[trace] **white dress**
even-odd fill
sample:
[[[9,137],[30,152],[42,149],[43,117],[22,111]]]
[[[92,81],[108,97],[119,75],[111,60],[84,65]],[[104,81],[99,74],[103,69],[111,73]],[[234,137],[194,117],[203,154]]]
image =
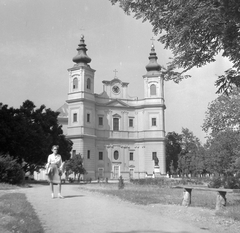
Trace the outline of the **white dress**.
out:
[[[49,183],[53,183],[57,184],[61,183],[61,177],[59,173],[59,168],[61,167],[62,163],[62,159],[60,155],[58,154],[55,155],[54,153],[48,156],[47,171],[49,167],[50,169],[50,171],[48,175],[47,174]]]

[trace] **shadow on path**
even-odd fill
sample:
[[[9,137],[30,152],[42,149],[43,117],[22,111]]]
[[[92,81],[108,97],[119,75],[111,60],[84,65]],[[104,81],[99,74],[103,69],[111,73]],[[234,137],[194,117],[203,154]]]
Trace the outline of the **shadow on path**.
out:
[[[152,230],[146,230],[146,231],[144,230],[142,231],[129,231],[125,232],[127,231],[121,232],[123,231],[119,232],[121,231],[107,232],[110,233],[172,233],[168,231],[160,231],[156,230],[158,231]],[[185,231],[180,231],[178,232],[175,233],[191,233],[193,232]]]
[[[69,196],[64,196],[64,199],[71,198],[84,197],[86,196],[84,195],[67,195]]]

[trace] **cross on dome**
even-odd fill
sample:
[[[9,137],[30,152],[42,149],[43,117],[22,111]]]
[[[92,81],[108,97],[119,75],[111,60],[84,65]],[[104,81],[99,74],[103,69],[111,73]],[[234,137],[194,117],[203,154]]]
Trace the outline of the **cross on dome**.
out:
[[[117,78],[116,74],[118,71],[116,69],[113,71],[115,74],[114,78]]]

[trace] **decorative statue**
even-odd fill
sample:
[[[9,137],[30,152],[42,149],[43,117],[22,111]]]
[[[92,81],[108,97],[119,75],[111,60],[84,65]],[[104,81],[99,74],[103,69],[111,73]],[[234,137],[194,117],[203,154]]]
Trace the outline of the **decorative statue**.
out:
[[[155,166],[159,166],[159,160],[157,156],[156,155],[154,159],[155,165]]]

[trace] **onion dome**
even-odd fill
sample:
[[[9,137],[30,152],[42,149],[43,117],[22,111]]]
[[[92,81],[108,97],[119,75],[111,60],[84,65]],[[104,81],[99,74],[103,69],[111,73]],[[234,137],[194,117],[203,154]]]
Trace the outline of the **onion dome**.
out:
[[[155,50],[153,43],[152,46],[149,58],[149,63],[146,67],[146,69],[148,72],[151,71],[159,71],[161,70],[161,66],[157,63],[158,56],[157,58]]]
[[[89,57],[88,56],[86,53],[87,50],[86,45],[84,42],[84,37],[82,34],[80,42],[78,45],[78,49],[77,47],[78,54],[72,59],[73,61],[74,62],[78,64],[81,63],[87,65],[89,64],[86,64],[91,62],[91,58]]]

